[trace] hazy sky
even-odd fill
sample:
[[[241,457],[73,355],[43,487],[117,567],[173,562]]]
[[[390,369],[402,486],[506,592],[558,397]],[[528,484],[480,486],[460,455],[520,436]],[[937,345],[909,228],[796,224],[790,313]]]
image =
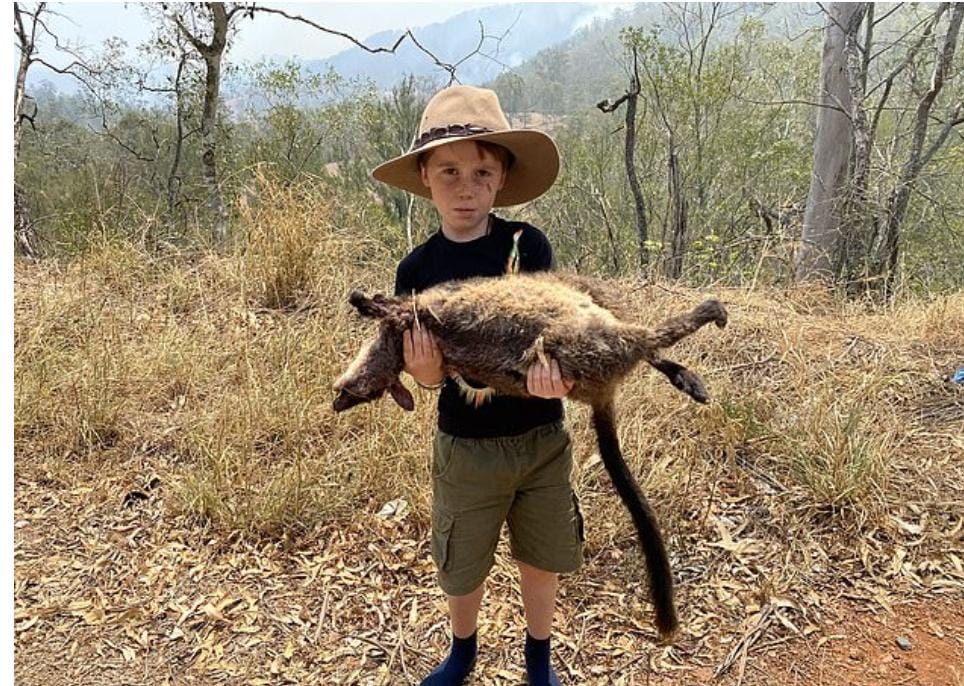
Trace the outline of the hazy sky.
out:
[[[391,29],[395,30],[441,22],[459,13],[475,8],[506,3],[493,0],[486,2],[466,2],[450,0],[444,3],[417,2],[413,3],[392,2],[321,3],[317,2],[259,3],[306,17],[321,25],[347,33],[361,39],[380,31]],[[94,3],[71,2],[67,3],[51,3],[51,9],[61,15],[52,19],[51,26],[62,37],[94,49],[111,36],[121,36],[132,46],[150,37],[150,29],[140,2]],[[264,57],[298,56],[305,59],[326,57],[351,47],[350,42],[271,15],[259,15],[256,20],[256,30],[242,30],[230,48],[229,57],[237,61],[254,61]]]

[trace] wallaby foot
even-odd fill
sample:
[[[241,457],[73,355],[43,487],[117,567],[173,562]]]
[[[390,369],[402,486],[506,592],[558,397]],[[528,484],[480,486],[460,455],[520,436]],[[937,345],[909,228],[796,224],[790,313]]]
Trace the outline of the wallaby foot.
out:
[[[728,314],[722,303],[718,300],[714,299],[710,299],[700,304],[696,309],[694,313],[696,317],[706,323],[712,321],[721,329],[726,326],[728,318]]]
[[[665,374],[674,387],[688,395],[696,401],[703,404],[707,403],[709,398],[702,378],[696,373],[671,360],[661,360],[651,363],[654,368]]]

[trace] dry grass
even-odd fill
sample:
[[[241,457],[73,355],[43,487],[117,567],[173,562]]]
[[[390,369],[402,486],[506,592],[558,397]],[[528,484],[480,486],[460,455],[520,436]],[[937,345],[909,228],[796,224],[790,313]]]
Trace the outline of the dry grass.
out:
[[[150,257],[125,244],[109,243],[70,263],[17,264],[15,276],[15,367],[16,515],[21,522],[41,521],[56,501],[63,516],[93,508],[91,517],[113,522],[121,491],[160,480],[164,507],[152,504],[156,527],[183,541],[182,552],[209,540],[221,542],[204,553],[212,569],[225,567],[228,554],[247,558],[277,541],[296,551],[331,545],[322,569],[322,597],[338,588],[367,612],[339,619],[338,631],[316,628],[321,660],[304,668],[341,676],[370,673],[371,645],[342,653],[346,634],[388,641],[394,615],[415,616],[415,595],[429,593],[409,629],[445,643],[438,611],[429,612],[431,573],[423,546],[429,505],[427,449],[435,398],[418,390],[413,416],[384,401],[338,417],[332,414],[330,386],[368,329],[350,313],[343,296],[353,285],[390,290],[393,258],[358,225],[332,226],[329,201],[306,188],[279,189],[265,183],[258,206],[244,210],[245,241],[228,255]],[[806,629],[819,614],[818,606],[842,593],[885,601],[888,594],[962,593],[961,528],[964,523],[964,391],[941,378],[963,362],[964,293],[882,309],[836,301],[824,291],[719,291],[732,312],[726,331],[706,330],[680,344],[673,357],[702,373],[716,402],[704,407],[690,403],[656,375],[642,371],[626,382],[619,401],[622,448],[661,517],[678,578],[685,625],[682,652],[661,654],[668,664],[726,649],[752,623]],[[592,661],[614,655],[613,622],[650,638],[632,529],[616,501],[597,457],[585,408],[570,406],[569,415],[577,446],[575,479],[587,520],[588,565],[570,580],[561,638],[570,679],[593,684]],[[18,533],[18,640],[86,616],[57,605],[56,593],[86,595],[89,581],[28,593],[29,579],[67,553],[72,539],[29,527]],[[708,295],[679,287],[626,283],[643,321],[654,322]],[[382,532],[372,513],[397,496],[412,505],[404,520]],[[338,561],[339,551],[392,574],[366,576]],[[297,552],[294,574],[320,573],[309,552]],[[190,574],[214,595],[221,585],[203,570]],[[100,539],[87,518],[77,525],[92,547]],[[501,556],[495,585],[512,583]],[[256,658],[263,666],[283,651],[283,644]],[[281,572],[286,554],[265,554]],[[418,657],[419,668],[430,664],[435,647]],[[494,613],[518,611],[514,600]],[[171,552],[172,585],[179,573]]]
[[[329,410],[331,381],[344,365],[361,330],[347,311],[344,294],[352,284],[387,286],[392,274],[390,258],[379,244],[365,238],[358,227],[332,227],[325,200],[300,187],[283,190],[265,184],[259,207],[245,211],[246,242],[230,255],[206,254],[199,259],[151,258],[126,244],[107,244],[74,263],[18,267],[16,307],[16,440],[20,454],[33,458],[18,461],[17,468],[72,472],[78,462],[112,452],[163,452],[172,457],[180,506],[228,531],[252,531],[272,535],[291,534],[369,498],[385,495],[397,485],[374,459],[381,452],[420,454],[420,444],[413,435],[394,437],[392,418],[370,411],[337,420]],[[370,421],[375,432],[361,430]],[[427,422],[428,406],[419,415]]]

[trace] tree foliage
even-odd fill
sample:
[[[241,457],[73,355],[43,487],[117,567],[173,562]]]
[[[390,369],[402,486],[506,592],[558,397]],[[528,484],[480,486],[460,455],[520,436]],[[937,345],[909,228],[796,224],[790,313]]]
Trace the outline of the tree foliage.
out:
[[[606,274],[659,273],[697,283],[791,282],[812,174],[822,39],[819,17],[799,19],[762,6],[686,5],[648,6],[589,28],[567,43],[549,49],[492,83],[514,123],[550,131],[561,149],[563,165],[558,182],[543,198],[507,213],[530,220],[548,230],[561,264],[581,271]],[[99,75],[93,87],[71,96],[34,89],[39,106],[33,126],[24,128],[15,176],[33,207],[40,243],[50,252],[79,249],[102,236],[122,235],[158,249],[210,239],[209,189],[202,142],[206,65],[188,39],[154,11],[155,36],[140,49],[137,64],[125,62],[119,42],[105,45],[88,66]],[[377,236],[399,255],[436,229],[431,204],[372,181],[370,169],[410,148],[425,101],[452,76],[443,68],[434,79],[407,77],[386,91],[365,80],[313,72],[297,61],[235,65],[226,61],[213,148],[228,229],[241,206],[259,202],[257,177],[266,174],[292,185],[308,180],[328,188],[349,217],[367,216]],[[844,256],[862,251],[874,259],[860,262],[842,258],[852,276],[865,276],[886,252],[886,218],[898,191],[906,195],[899,233],[899,262],[907,285],[929,289],[961,286],[964,254],[964,214],[957,189],[964,167],[959,117],[961,54],[957,50],[943,72],[943,88],[933,97],[913,184],[906,183],[907,162],[914,146],[915,113],[930,90],[937,57],[956,9],[948,5],[934,22],[935,7],[902,6],[876,14],[873,35],[862,32],[850,52],[860,58],[860,45],[870,45],[874,60],[852,62],[860,88],[856,99],[873,134],[861,194],[850,199],[848,226],[860,227]],[[626,167],[626,109],[601,111],[592,105],[630,91],[638,73],[632,158],[647,231],[641,241],[636,201]],[[847,173],[860,168],[857,157],[850,156]],[[779,26],[797,26],[788,38]]]

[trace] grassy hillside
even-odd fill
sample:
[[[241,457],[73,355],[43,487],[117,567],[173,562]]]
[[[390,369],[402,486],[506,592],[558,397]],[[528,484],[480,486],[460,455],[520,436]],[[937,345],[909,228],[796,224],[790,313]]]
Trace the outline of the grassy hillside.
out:
[[[361,231],[366,217],[334,221],[334,200],[307,186],[267,187],[244,215],[245,241],[229,252],[150,256],[129,243],[111,242],[71,261],[16,264],[15,288],[15,592],[18,680],[40,684],[68,674],[72,683],[117,683],[117,675],[183,673],[185,681],[330,678],[345,683],[412,683],[446,641],[426,547],[430,492],[428,448],[434,417],[434,395],[418,390],[413,415],[384,400],[338,417],[330,410],[331,386],[369,328],[350,313],[344,296],[351,286],[389,289],[395,255]],[[620,438],[633,470],[660,516],[679,587],[684,632],[675,647],[655,648],[642,571],[631,527],[600,464],[584,407],[567,408],[576,443],[574,480],[587,520],[587,566],[565,581],[558,653],[573,683],[609,683],[603,674],[640,654],[651,658],[623,666],[665,676],[720,660],[750,627],[763,626],[774,639],[817,630],[825,606],[842,594],[872,602],[964,591],[960,532],[964,516],[964,389],[943,379],[963,361],[964,293],[881,308],[839,302],[823,290],[692,288],[625,280],[625,289],[642,322],[654,322],[716,294],[732,312],[727,330],[707,329],[678,345],[673,357],[703,374],[714,401],[704,408],[688,401],[652,372],[640,370],[625,384],[619,402]],[[518,635],[518,606],[503,553],[492,585],[503,588],[484,611],[483,632]],[[400,497],[410,506],[398,517],[376,516],[385,503]],[[483,683],[514,683],[501,662]]]

